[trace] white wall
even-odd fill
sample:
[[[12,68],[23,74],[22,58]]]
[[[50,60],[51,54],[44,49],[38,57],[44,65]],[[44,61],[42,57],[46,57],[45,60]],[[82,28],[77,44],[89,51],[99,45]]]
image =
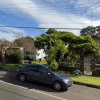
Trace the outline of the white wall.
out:
[[[39,49],[41,50],[37,50],[36,59],[40,59],[45,57],[46,55],[44,49]]]
[[[24,54],[30,57],[32,60],[32,58],[37,59],[42,59],[43,61],[43,59],[46,55],[44,49],[40,49],[39,51],[38,49],[34,51],[34,54]]]

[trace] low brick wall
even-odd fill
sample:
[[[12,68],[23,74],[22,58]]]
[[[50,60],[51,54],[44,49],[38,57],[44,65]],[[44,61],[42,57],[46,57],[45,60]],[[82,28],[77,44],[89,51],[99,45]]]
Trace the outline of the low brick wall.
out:
[[[100,68],[96,68],[92,71],[92,75],[96,76],[100,76]]]

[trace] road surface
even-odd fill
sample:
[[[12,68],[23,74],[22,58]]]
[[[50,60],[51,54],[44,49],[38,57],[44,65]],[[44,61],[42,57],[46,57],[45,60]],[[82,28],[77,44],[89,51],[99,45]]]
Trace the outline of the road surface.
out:
[[[98,89],[82,86],[78,85],[74,85],[73,83],[72,89],[71,87],[68,91],[59,91],[59,92],[54,90],[52,87],[47,86],[32,82],[26,81],[28,82],[20,82],[17,77],[16,77],[14,72],[10,72],[1,70],[0,73],[0,100],[100,100],[100,89]]]

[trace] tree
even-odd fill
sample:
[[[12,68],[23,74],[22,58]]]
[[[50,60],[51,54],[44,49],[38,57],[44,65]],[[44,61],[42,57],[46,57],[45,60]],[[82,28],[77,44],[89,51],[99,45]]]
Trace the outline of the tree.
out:
[[[34,38],[33,38],[29,36],[25,37],[23,37],[19,38],[14,41],[14,45],[18,47],[25,47],[23,48],[27,51],[25,52],[32,52],[36,49],[34,43]]]
[[[64,42],[60,39],[60,37],[62,33],[61,33],[54,29],[50,29],[48,30],[47,30],[46,34],[42,34],[41,36],[36,37],[35,42],[36,47],[40,49],[40,48],[44,48],[45,45],[47,45],[47,50],[46,51],[48,55],[47,61],[50,66],[52,66],[51,68],[55,69],[55,67],[57,68],[59,63],[63,60],[64,56],[64,54],[68,51],[66,46]],[[53,65],[55,65],[55,66],[54,68]]]
[[[11,63],[22,64],[23,56],[23,54],[19,51],[21,50],[17,49],[13,50],[12,48],[6,52],[6,58],[8,63]]]
[[[11,46],[11,43],[9,41],[2,39],[4,40],[0,40],[0,50],[1,54],[2,64],[5,65],[6,64],[5,55],[6,50]]]
[[[90,36],[77,36],[72,33],[63,31],[58,31],[54,29],[51,29],[47,30],[46,34],[43,34],[37,37],[36,36],[35,44],[37,48],[43,48],[45,44],[46,45],[48,46],[46,51],[48,55],[47,61],[50,66],[56,65],[55,66],[57,69],[57,64],[59,64],[64,60],[66,56],[64,55],[68,54],[71,55],[69,56],[73,58],[72,59],[76,57],[76,54],[81,56],[83,57],[87,55],[87,54],[91,54],[91,55],[95,53],[96,53],[97,49],[98,49],[98,45],[92,40]],[[52,63],[53,61],[54,63],[54,64]],[[51,67],[51,68],[55,69],[52,67]]]
[[[83,36],[90,35],[90,36],[95,35],[96,35],[96,28],[92,26],[87,26],[89,27],[83,28],[80,32],[82,37]]]
[[[75,52],[76,53],[81,55],[82,57],[82,55],[85,56],[91,55],[95,53],[96,53],[99,48],[97,43],[94,42],[90,36],[84,36],[86,37],[80,36],[79,36],[76,41],[76,44],[75,41],[73,45],[72,43],[69,47],[70,50]]]
[[[100,41],[100,26],[92,27],[94,26],[89,26],[85,28],[84,28],[80,31],[81,35],[81,36],[85,36],[89,35],[93,38],[99,39]]]
[[[46,34],[50,34],[49,35],[53,33],[56,33],[54,34],[58,33],[58,31],[54,29],[51,28],[47,30],[46,33]]]

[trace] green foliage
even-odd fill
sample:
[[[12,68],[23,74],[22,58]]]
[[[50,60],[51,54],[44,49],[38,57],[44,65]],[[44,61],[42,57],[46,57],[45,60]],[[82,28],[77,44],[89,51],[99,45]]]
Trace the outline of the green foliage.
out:
[[[96,55],[96,56],[99,62],[100,60],[100,52],[99,50],[98,55]]]
[[[77,69],[73,71],[72,74],[75,75],[83,75],[83,74],[79,69],[78,71]]]
[[[100,35],[94,35],[91,37],[99,40],[100,40]]]
[[[89,27],[84,28],[80,31],[81,35],[82,36],[91,35],[95,35],[96,31],[96,28],[92,26],[87,26]]]
[[[84,56],[88,54],[89,55],[95,53],[96,53],[96,52],[99,48],[98,49],[98,44],[93,41],[90,36],[86,36],[84,37],[78,37],[78,41],[82,41],[81,42],[77,44],[78,43],[72,44],[70,45],[70,49],[74,51],[78,54],[81,54],[79,53],[84,54]]]
[[[57,60],[51,60],[51,62],[49,66],[49,70],[50,69],[54,71],[58,69],[58,65],[56,61]]]
[[[66,43],[71,43],[76,41],[77,37],[77,36],[70,32],[66,32],[62,31],[64,32],[60,32],[60,37],[59,38]]]
[[[44,48],[44,45],[49,45],[50,47],[50,41],[49,43],[50,39],[50,36],[46,34],[42,34],[41,36],[37,36],[34,43],[35,43],[35,46],[39,49]]]
[[[16,50],[12,52],[11,51],[9,55],[6,55],[7,62],[10,63],[21,64],[23,59],[23,55],[22,54],[19,50]]]
[[[17,69],[19,65],[20,64],[8,64],[4,65],[0,63],[0,67],[9,68],[13,69]]]
[[[75,62],[80,58],[78,54],[74,53],[70,54],[72,53],[68,53],[64,60],[64,62],[69,62],[71,63]]]
[[[54,65],[52,64],[56,62],[58,64],[59,64],[63,61],[65,60],[73,62],[74,61],[79,58],[79,56],[83,55],[84,56],[95,54],[97,53],[98,49],[99,49],[97,44],[94,42],[90,36],[77,36],[70,32],[60,31],[58,31],[54,29],[51,29],[47,30],[46,34],[42,34],[41,36],[36,37],[35,42],[36,47],[40,49],[40,48],[44,48],[45,45],[47,45],[47,49],[45,49],[46,52],[48,56],[47,59],[48,64],[52,66]]]
[[[50,34],[49,35],[53,33],[56,33],[54,34],[58,33],[58,31],[54,29],[51,28],[47,30],[46,34]]]
[[[92,26],[87,26],[89,27],[84,28],[80,31],[81,35],[81,36],[85,36],[89,35],[93,38],[99,39],[100,41],[100,26],[92,27],[94,26],[90,27]]]

